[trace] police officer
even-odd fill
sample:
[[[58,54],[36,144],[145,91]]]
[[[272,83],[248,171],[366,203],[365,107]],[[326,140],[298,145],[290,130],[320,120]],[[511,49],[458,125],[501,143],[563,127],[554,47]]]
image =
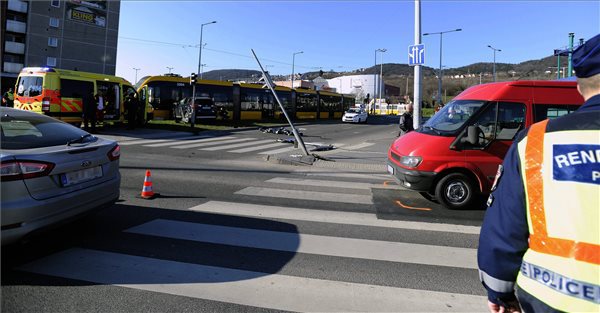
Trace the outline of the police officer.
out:
[[[14,107],[14,97],[13,88],[9,88],[3,95],[2,100],[3,105],[9,107]]]
[[[600,35],[597,35],[573,52],[572,60],[578,83],[577,87],[586,102],[574,113],[548,121],[543,121],[533,125],[527,130],[519,134],[498,171],[481,230],[478,252],[479,276],[488,294],[488,306],[491,312],[550,312],[555,311],[600,312],[600,77]]]

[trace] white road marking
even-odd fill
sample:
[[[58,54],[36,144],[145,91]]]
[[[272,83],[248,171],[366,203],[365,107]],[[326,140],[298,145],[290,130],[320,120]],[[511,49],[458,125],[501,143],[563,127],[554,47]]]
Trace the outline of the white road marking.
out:
[[[255,187],[248,187],[234,193],[237,194],[255,196],[281,198],[306,200],[321,201],[346,203],[367,204],[373,204],[371,195],[357,195],[341,193],[320,192],[312,191],[293,190]]]
[[[161,219],[157,219],[126,230],[126,232],[160,237],[253,248],[341,257],[430,265],[473,269],[477,269],[477,250],[475,249],[418,244],[335,237],[271,231],[213,225]]]
[[[321,172],[317,171],[309,172],[303,172],[306,170],[296,170],[295,173],[301,173],[307,176],[322,176],[329,177],[352,178],[357,178],[374,180],[391,181],[396,181],[391,175],[387,174],[373,174],[351,173],[343,173]]]
[[[155,143],[171,141],[174,139],[142,139],[140,140],[135,140],[123,141],[119,142],[119,145],[125,146],[126,145],[138,145],[150,143]]]
[[[306,186],[327,187],[345,188],[354,189],[358,189],[369,190],[374,187],[384,187],[380,184],[363,183],[355,182],[333,181],[320,180],[302,179],[276,177],[268,180],[265,182],[272,183],[285,184]]]
[[[269,154],[269,155],[282,153],[290,151],[296,149],[293,145],[291,145],[285,148],[278,149],[267,151],[261,152],[258,154]]]
[[[233,148],[244,147],[252,145],[263,144],[269,142],[274,142],[272,141],[274,140],[271,139],[267,140],[263,140],[248,142],[241,143],[229,145],[206,148],[199,149],[199,150],[210,151],[224,150]]]
[[[235,153],[244,153],[249,152],[277,147],[284,145],[284,144],[280,142],[270,144],[257,146],[256,147],[252,147],[240,149],[228,151],[228,152]],[[286,147],[286,149],[288,148],[290,147]]]
[[[230,139],[236,137],[194,137],[197,139],[191,140],[179,140],[170,142],[154,144],[150,145],[146,145],[144,146],[151,147],[158,147],[171,146],[178,145],[191,144],[195,143],[211,141],[220,140]]]
[[[344,147],[343,150],[356,150],[367,147],[374,145],[374,143],[364,142],[362,143],[350,146]]]
[[[185,149],[202,147],[207,146],[211,146],[223,144],[227,144],[245,141],[254,140],[257,138],[239,138],[235,139],[223,140],[220,138],[213,138],[215,139],[210,141],[206,140],[203,142],[191,144],[181,145],[171,147],[171,148],[176,149]]]
[[[478,296],[343,282],[249,271],[201,265],[86,249],[74,248],[35,261],[19,268],[21,270],[41,274],[135,289],[250,306],[280,310],[310,312],[368,312],[409,312],[421,311],[426,312],[470,312],[483,311],[486,297]]]
[[[399,229],[405,229],[479,235],[480,231],[480,227],[476,226],[458,225],[452,224],[417,222],[396,220],[378,220],[375,214],[367,213],[306,209],[278,206],[258,205],[241,203],[210,201],[203,204],[190,208],[190,210],[199,212],[241,216],[263,218],[280,219],[304,221],[363,226],[381,227]]]

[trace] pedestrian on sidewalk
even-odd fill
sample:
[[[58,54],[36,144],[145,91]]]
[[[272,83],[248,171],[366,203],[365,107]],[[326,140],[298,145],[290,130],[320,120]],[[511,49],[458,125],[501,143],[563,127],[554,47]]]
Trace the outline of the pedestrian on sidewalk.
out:
[[[413,104],[409,103],[408,105],[407,103],[406,111],[400,116],[399,125],[400,131],[398,136],[402,136],[409,132],[414,130],[413,123]]]

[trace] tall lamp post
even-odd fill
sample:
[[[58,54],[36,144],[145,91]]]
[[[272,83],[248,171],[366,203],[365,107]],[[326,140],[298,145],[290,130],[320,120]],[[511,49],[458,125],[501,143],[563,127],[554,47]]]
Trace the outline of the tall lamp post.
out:
[[[165,67],[169,70],[169,74],[171,74],[171,72],[174,67]]]
[[[198,68],[198,72],[200,76],[200,79],[202,79],[202,53],[203,47],[202,43],[203,37],[203,27],[206,25],[217,23],[216,21],[206,23],[202,24],[201,25],[200,43],[199,50],[199,55]]]
[[[138,83],[137,82],[137,74],[140,69],[141,68],[133,68],[131,69],[135,70],[135,79],[134,84]]]
[[[495,83],[496,81],[496,51],[500,52],[502,51],[501,49],[497,49],[493,47],[490,45],[486,46],[493,50],[493,78]]]
[[[303,54],[303,51],[301,51],[293,53],[292,71],[291,80],[291,87],[293,90],[294,86],[294,81],[295,59],[295,55],[299,54]]]
[[[376,94],[377,92],[379,93],[380,103],[381,105],[383,79],[382,75],[383,55],[383,54],[388,50],[384,48],[380,48],[375,50],[375,61],[376,61],[377,52],[383,53],[381,55],[380,75],[378,83],[378,87],[376,91],[375,89]],[[375,62],[375,64],[376,66],[377,62]]]
[[[440,58],[439,65],[438,86],[438,103],[441,104],[442,100],[441,94],[442,92],[442,79],[443,75],[442,64],[442,42],[443,34],[445,33],[462,31],[462,29],[454,29],[456,30],[451,30],[439,32],[424,33],[423,36],[433,35],[438,34],[440,35],[440,49],[439,60]]]

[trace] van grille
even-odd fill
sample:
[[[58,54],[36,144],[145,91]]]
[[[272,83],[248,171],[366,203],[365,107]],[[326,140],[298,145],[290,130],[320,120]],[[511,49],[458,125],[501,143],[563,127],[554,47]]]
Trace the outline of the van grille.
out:
[[[398,162],[400,162],[400,157],[401,159],[400,155],[397,154],[392,151],[391,150],[391,154],[392,158]]]

